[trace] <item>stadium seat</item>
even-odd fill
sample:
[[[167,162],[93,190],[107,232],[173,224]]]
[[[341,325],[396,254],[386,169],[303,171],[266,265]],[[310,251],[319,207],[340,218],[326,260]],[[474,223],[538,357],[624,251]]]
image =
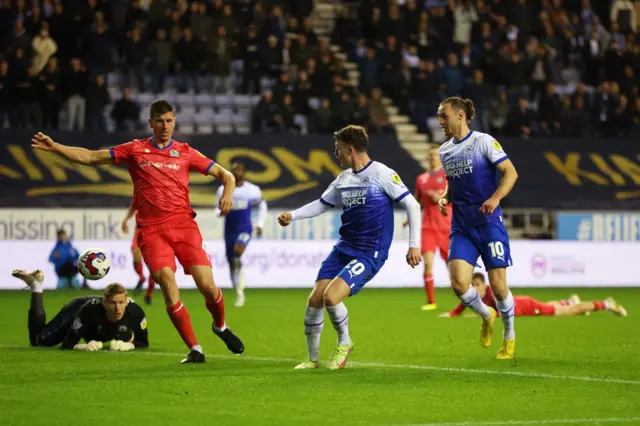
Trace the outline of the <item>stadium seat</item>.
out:
[[[212,98],[214,98],[214,104],[217,108],[221,110],[224,109],[231,109],[231,108],[233,104],[233,100],[232,96],[228,95],[216,95]]]
[[[214,113],[212,109],[204,109],[194,116],[194,121],[197,127],[197,133],[202,134],[210,134],[214,132],[214,127],[213,123],[214,119]]]
[[[133,96],[133,97],[139,104],[144,105],[150,105],[153,101],[157,99],[156,95],[152,93],[148,92],[141,92],[134,95]]]
[[[223,109],[216,113],[213,117],[213,122],[215,125],[216,131],[220,133],[232,133],[233,131],[232,120],[233,114],[230,109]]]
[[[195,133],[195,128],[193,124],[183,124],[178,126],[178,134],[189,135],[191,135]]]
[[[234,105],[238,108],[247,109],[252,107],[252,99],[250,95],[235,95],[233,99],[234,99]]]
[[[195,106],[195,104],[194,95],[190,94],[182,93],[176,95],[176,105],[178,105],[178,107],[187,106]]]
[[[198,108],[209,107],[213,107],[214,103],[214,100],[212,96],[208,94],[202,93],[200,94],[196,94],[194,97],[195,104]]]

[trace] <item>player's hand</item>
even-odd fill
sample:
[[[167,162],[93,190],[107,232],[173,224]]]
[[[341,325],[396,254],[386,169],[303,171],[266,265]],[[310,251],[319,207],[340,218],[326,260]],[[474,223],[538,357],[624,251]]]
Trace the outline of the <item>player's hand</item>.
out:
[[[122,351],[124,352],[134,350],[135,348],[134,344],[129,342],[126,342],[118,340],[115,340],[111,342],[109,349],[111,351]]]
[[[224,195],[220,198],[218,207],[220,211],[220,216],[225,216],[232,210],[233,206],[233,204],[232,195]]]
[[[491,197],[483,203],[483,204],[479,210],[485,214],[485,215],[489,215],[493,213],[498,206],[499,206],[500,200],[494,197]]]
[[[445,313],[441,313],[441,314],[437,316],[440,318],[449,318],[453,316],[448,312]]]
[[[292,221],[292,214],[289,212],[283,212],[285,213],[281,213],[278,217],[278,222],[281,226],[285,227],[289,225]]]
[[[129,228],[128,221],[124,220],[121,225],[121,229],[124,234],[128,234],[129,232]]]
[[[262,237],[263,231],[264,230],[260,227],[256,227],[255,232],[256,232],[256,236],[258,237]]]
[[[406,220],[405,221],[402,225],[403,228],[408,226],[409,222],[410,221]]]
[[[32,147],[36,149],[47,151],[54,151],[54,141],[47,135],[39,132],[33,136],[32,141]]]
[[[441,214],[446,217],[448,214],[446,206],[449,204],[449,200],[445,198],[440,198],[438,201],[438,207],[440,211]]]
[[[411,247],[413,248],[409,248],[406,257],[407,263],[413,268],[414,268],[420,264],[422,259],[421,253],[419,248]]]
[[[93,340],[86,344],[86,350],[91,351],[98,351],[102,349],[103,347],[103,342]]]

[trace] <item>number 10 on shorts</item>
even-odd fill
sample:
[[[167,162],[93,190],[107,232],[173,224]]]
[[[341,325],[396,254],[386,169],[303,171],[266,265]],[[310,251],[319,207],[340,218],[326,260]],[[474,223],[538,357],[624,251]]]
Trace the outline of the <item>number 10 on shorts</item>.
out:
[[[345,268],[349,273],[351,279],[355,276],[360,275],[365,269],[365,268],[364,264],[360,262],[356,259],[352,259],[345,267]]]
[[[504,246],[502,242],[501,241],[498,241],[494,242],[490,242],[488,245],[491,251],[491,255],[493,258],[497,258],[503,260],[504,260]]]

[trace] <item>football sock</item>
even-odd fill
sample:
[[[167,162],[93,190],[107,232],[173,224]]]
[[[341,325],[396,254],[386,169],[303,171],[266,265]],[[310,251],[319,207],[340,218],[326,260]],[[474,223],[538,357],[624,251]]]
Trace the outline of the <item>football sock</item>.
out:
[[[486,320],[490,318],[491,314],[489,308],[482,300],[474,287],[470,286],[468,290],[463,294],[458,297],[462,304],[467,307],[471,309],[476,313]]]
[[[594,311],[608,310],[610,307],[608,303],[603,301],[593,301]]]
[[[329,317],[333,324],[334,328],[338,334],[338,345],[347,345],[351,342],[348,329],[348,312],[346,306],[342,302],[334,306],[326,306]]]
[[[218,298],[215,300],[205,300],[205,304],[212,316],[214,324],[214,329],[218,332],[224,331],[226,329],[225,318],[225,312],[223,295],[221,289],[218,289]]]
[[[425,274],[424,277],[424,286],[427,297],[428,303],[431,304],[435,303],[435,295],[434,280],[432,274]]]
[[[40,332],[45,327],[46,321],[46,315],[43,302],[42,284],[38,281],[33,281],[40,284],[40,291],[33,290],[31,294],[30,308],[28,312],[28,325],[30,344],[33,346],[37,346],[37,337]]]
[[[321,335],[324,324],[324,310],[321,308],[315,308],[307,306],[306,309],[304,319],[304,333],[305,333],[308,350],[308,356],[309,360],[318,362],[319,358],[319,348]]]
[[[515,334],[514,323],[515,317],[514,313],[515,303],[511,292],[509,290],[507,297],[502,301],[496,301],[496,305],[500,313],[504,326],[504,331],[503,338],[507,340],[512,340],[515,338]]]
[[[200,345],[196,345],[189,349],[197,351],[201,353],[203,353],[202,347]]]
[[[144,296],[151,297],[154,291],[156,283],[154,278],[151,276],[149,276],[148,282],[148,286],[146,291]]]
[[[187,347],[191,349],[199,345],[191,323],[190,316],[186,307],[180,301],[173,306],[166,309],[174,326],[180,335]]]
[[[144,281],[145,279],[143,268],[143,266],[141,262],[134,262],[134,269],[136,273],[137,273],[139,277],[139,281]]]
[[[42,294],[43,290],[42,286],[42,282],[38,281],[39,280],[34,280],[30,287],[33,294],[34,293],[38,293]]]

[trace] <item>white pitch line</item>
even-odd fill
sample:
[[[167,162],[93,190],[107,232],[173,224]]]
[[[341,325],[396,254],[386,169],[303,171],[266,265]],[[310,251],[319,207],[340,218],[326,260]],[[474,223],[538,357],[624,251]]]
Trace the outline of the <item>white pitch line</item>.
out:
[[[573,376],[555,375],[543,373],[496,370],[469,369],[465,368],[424,365],[404,364],[389,364],[383,363],[350,361],[349,364],[358,367],[365,367],[418,370],[433,371],[473,374],[498,375],[557,380],[565,380],[634,385],[640,385],[640,380],[632,380],[583,376]],[[300,359],[288,358],[262,357],[247,355],[236,355],[206,354],[206,358],[221,359],[232,359],[234,360],[245,359],[252,361],[286,363],[295,363],[300,361]],[[161,352],[140,350],[127,353],[141,355],[183,357],[185,353]],[[31,350],[37,350],[26,346],[6,345],[0,345],[0,348]]]
[[[597,418],[575,419],[557,419],[535,420],[519,420],[497,421],[478,421],[456,422],[434,423],[406,425],[409,426],[504,426],[527,425],[550,424],[592,423],[623,423],[636,422],[640,421],[640,417],[635,417],[631,418]]]

